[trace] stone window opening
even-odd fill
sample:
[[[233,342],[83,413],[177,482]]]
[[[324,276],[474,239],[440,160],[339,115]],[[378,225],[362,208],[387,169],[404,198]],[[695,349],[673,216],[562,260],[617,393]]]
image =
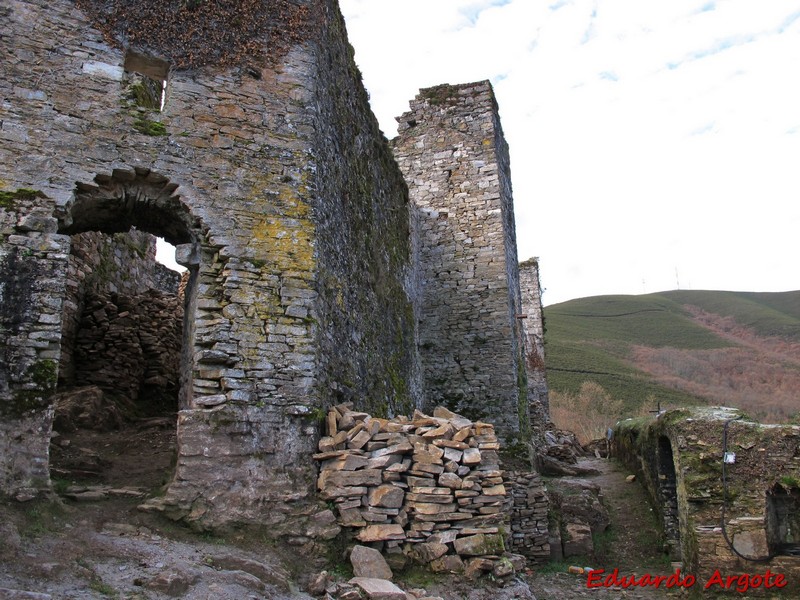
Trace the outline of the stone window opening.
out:
[[[766,508],[767,538],[770,555],[800,556],[800,488],[797,481],[788,479],[776,484],[766,493]]]
[[[124,62],[124,69],[127,75],[128,94],[138,107],[163,112],[167,96],[167,85],[169,70],[169,63],[165,60],[128,50],[125,55]]]
[[[658,453],[657,464],[659,499],[661,503],[660,511],[663,516],[664,533],[670,557],[674,560],[680,560],[682,555],[680,535],[679,512],[677,490],[677,480],[671,442],[666,436],[660,436],[658,443]]]
[[[59,233],[72,236],[68,279],[77,282],[72,290],[68,281],[62,318],[62,359],[51,450],[51,476],[57,489],[68,493],[85,486],[127,487],[145,495],[168,483],[175,465],[178,411],[186,406],[192,390],[192,319],[198,264],[186,265],[180,275],[157,261],[157,241],[177,255],[176,247],[183,248],[184,259],[196,257],[201,231],[175,192],[177,185],[144,167],[97,176],[93,182],[78,184],[72,201],[60,219]],[[70,337],[63,334],[71,325],[75,330]]]

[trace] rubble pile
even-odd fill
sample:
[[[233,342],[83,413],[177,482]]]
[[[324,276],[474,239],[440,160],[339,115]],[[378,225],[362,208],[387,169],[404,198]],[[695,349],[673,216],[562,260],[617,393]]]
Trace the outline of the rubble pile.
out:
[[[463,572],[472,577],[489,570],[500,578],[525,565],[524,557],[505,553],[508,516],[504,509],[506,490],[498,453],[500,446],[493,425],[470,420],[441,407],[435,409],[431,417],[416,410],[411,418],[403,416],[388,420],[352,410],[352,404],[346,403],[332,408],[327,415],[327,435],[319,441],[319,453],[313,457],[321,463],[318,485],[322,499],[334,502],[340,525],[356,528],[355,539],[379,547],[387,554],[403,554],[437,572]]]

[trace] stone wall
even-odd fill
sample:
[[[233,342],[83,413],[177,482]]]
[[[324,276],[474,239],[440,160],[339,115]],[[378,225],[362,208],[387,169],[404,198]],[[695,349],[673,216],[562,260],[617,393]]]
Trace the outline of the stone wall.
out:
[[[474,420],[485,419],[497,423],[499,435],[507,440],[528,436],[527,387],[521,333],[517,317],[521,313],[508,152],[502,133],[493,92],[488,81],[456,86],[444,85],[422,90],[410,104],[411,110],[399,117],[399,136],[392,142],[396,158],[408,183],[415,214],[413,224],[419,237],[416,281],[419,291],[419,347],[426,401],[431,405],[443,405]]]
[[[548,493],[540,474],[534,471],[504,471],[504,477],[507,489],[507,500],[506,511],[509,516],[511,532],[509,538],[509,550],[526,557],[532,564],[542,564],[550,561],[551,556],[549,524],[549,510],[550,504]]]
[[[542,293],[540,283],[538,258],[531,258],[519,264],[519,273],[523,318],[522,326],[525,343],[525,363],[528,385],[528,400],[533,444],[541,451],[544,447],[544,432],[550,420],[548,389],[546,375],[544,345],[544,316],[542,304]]]
[[[185,311],[181,332],[177,467],[166,494],[148,505],[201,527],[221,528],[233,523],[256,523],[301,545],[313,543],[296,520],[312,521],[316,474],[311,457],[319,434],[316,414],[346,401],[380,419],[443,403],[473,419],[495,422],[503,440],[529,442],[529,395],[508,154],[489,82],[424,89],[403,117],[394,156],[372,115],[335,0],[269,3],[267,11],[210,36],[175,38],[166,31],[198,31],[198,23],[214,28],[215,9],[240,10],[238,3],[181,5],[157,37],[141,18],[166,6],[155,0],[110,5],[92,0],[10,0],[0,10],[3,17],[0,134],[0,227],[0,286],[4,350],[0,368],[0,469],[3,493],[28,497],[48,491],[47,452],[55,380],[104,383],[79,369],[74,350],[79,315],[86,320],[84,352],[93,353],[107,381],[110,355],[102,356],[100,334],[120,328],[114,355],[144,353],[148,333],[139,313],[123,305],[153,284],[151,234],[176,245],[176,260],[187,268],[182,284]],[[164,108],[155,100],[163,79]],[[122,39],[137,40],[135,48],[123,48]]]
[[[33,499],[41,490],[49,487],[48,454],[53,413],[49,398],[56,390],[58,361],[60,356],[60,325],[63,302],[62,297],[69,241],[66,237],[55,234],[56,220],[37,208],[39,204],[49,199],[40,192],[22,188],[0,194],[0,298],[0,423],[0,489],[7,495],[20,500]]]
[[[0,42],[4,63],[0,91],[4,99],[0,128],[0,190],[4,190],[2,255],[4,348],[2,396],[5,418],[0,436],[4,493],[27,495],[48,489],[46,446],[17,435],[27,427],[49,438],[49,393],[61,352],[62,313],[71,237],[91,230],[112,234],[135,228],[164,238],[178,248],[179,261],[189,269],[181,374],[182,411],[178,419],[178,465],[167,495],[152,506],[205,527],[220,527],[232,522],[259,522],[276,534],[314,499],[315,410],[349,398],[384,415],[416,405],[420,386],[414,354],[415,326],[407,289],[410,269],[408,193],[369,107],[335,1],[307,0],[293,4],[292,14],[274,14],[245,50],[262,49],[221,66],[169,67],[183,63],[166,35],[163,48],[144,45],[133,58],[114,37],[118,19],[138,16],[134,7],[93,24],[91,15],[69,0],[12,0],[3,6],[4,32]],[[149,75],[166,61],[166,100],[163,110],[140,102],[141,75]],[[10,409],[18,390],[25,391],[28,410]],[[203,15],[182,9],[169,25]],[[15,194],[22,187],[36,192]]]
[[[761,573],[767,568],[786,577],[789,589],[795,589],[800,581],[800,537],[797,533],[800,507],[800,426],[763,425],[747,421],[736,409],[700,407],[666,412],[657,417],[623,421],[614,428],[612,452],[637,473],[664,522],[665,544],[684,565],[684,570],[695,575],[699,581],[707,582],[718,568],[724,576]],[[723,455],[728,452],[728,462],[723,465]],[[763,588],[748,593],[764,592]]]
[[[176,295],[165,294],[155,289],[134,295],[112,294],[108,295],[88,294],[84,300],[84,309],[75,342],[74,383],[79,386],[95,385],[104,391],[107,397],[112,397],[132,408],[137,405],[140,413],[169,413],[178,410],[178,399],[183,313],[182,300]]]
[[[177,294],[180,275],[155,261],[156,238],[148,233],[133,230],[125,233],[118,233],[111,236],[98,232],[90,231],[72,236],[66,283],[62,324],[61,355],[59,367],[59,386],[73,385],[75,380],[73,356],[76,336],[86,308],[85,297],[89,294],[119,294],[130,297],[142,294],[151,289],[157,289],[173,295]]]
[[[547,503],[540,477],[536,474],[513,473],[510,479],[500,466],[499,453],[500,445],[491,424],[472,421],[438,406],[430,417],[416,410],[412,417],[400,416],[391,420],[374,418],[366,413],[354,411],[351,403],[333,407],[326,418],[327,435],[319,441],[319,453],[314,456],[321,463],[318,485],[322,498],[333,503],[339,524],[349,528],[357,541],[378,546],[390,556],[400,553],[438,572],[464,572],[469,577],[484,571],[498,571],[512,559],[505,550],[525,550],[524,555],[540,559],[550,555],[547,543]],[[507,510],[507,495],[515,510]]]

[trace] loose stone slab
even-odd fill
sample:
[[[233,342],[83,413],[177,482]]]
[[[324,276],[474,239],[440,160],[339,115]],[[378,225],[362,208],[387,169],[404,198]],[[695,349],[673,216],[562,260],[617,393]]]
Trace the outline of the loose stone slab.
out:
[[[354,577],[348,582],[358,587],[363,590],[369,600],[407,600],[406,593],[400,588],[390,581],[382,579],[359,577]]]
[[[390,508],[400,508],[403,504],[405,496],[404,490],[396,486],[384,484],[370,490],[368,501],[370,506]]]
[[[353,567],[353,572],[356,577],[386,580],[391,580],[393,576],[393,572],[379,551],[375,549],[361,545],[356,545],[353,549],[350,556],[350,560]]]
[[[379,525],[369,525],[361,530],[356,537],[359,541],[366,542],[370,542],[392,540],[403,540],[407,537],[402,526],[398,524],[383,524]]]
[[[454,548],[459,555],[466,556],[498,555],[503,553],[504,549],[503,537],[498,534],[493,535],[481,534],[456,539],[454,543]]]

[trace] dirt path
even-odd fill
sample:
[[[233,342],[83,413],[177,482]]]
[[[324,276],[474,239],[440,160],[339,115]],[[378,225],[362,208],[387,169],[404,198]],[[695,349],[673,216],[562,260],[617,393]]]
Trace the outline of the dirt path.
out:
[[[597,470],[600,474],[585,478],[601,487],[604,503],[609,512],[610,525],[606,533],[597,537],[595,564],[581,565],[604,570],[603,577],[617,569],[620,576],[669,575],[675,572],[662,550],[658,524],[642,487],[636,483],[626,482],[627,472],[613,460],[597,459],[585,459],[579,465]],[[587,589],[587,575],[576,575],[566,572],[566,564],[549,566],[530,577],[529,584],[538,600],[571,600],[576,598],[613,599],[625,598],[634,599],[647,599],[679,597],[677,592],[651,588],[607,589],[603,588]]]
[[[246,599],[311,598],[289,589],[309,564],[299,567],[284,550],[210,537],[202,538],[162,519],[135,509],[142,499],[107,493],[102,500],[78,494],[59,507],[45,503],[22,506],[0,505],[0,599],[4,588],[21,589],[44,594],[41,598],[96,599],[112,597],[136,600],[177,597],[204,599]],[[136,488],[149,495],[166,482],[174,456],[174,429],[171,419],[155,419],[112,432],[75,432],[56,439],[53,455],[54,476],[58,485],[97,484],[114,488]],[[603,577],[617,569],[620,576],[671,575],[675,568],[664,555],[659,526],[641,485],[626,481],[627,472],[614,461],[590,458],[579,463],[600,473],[585,478],[599,486],[611,521],[608,531],[595,539],[595,560],[578,566],[604,569]],[[587,588],[587,575],[567,573],[568,562],[537,569],[517,583],[540,600],[569,600],[587,598],[606,600],[675,598],[688,596],[684,591],[647,588]],[[521,590],[487,590],[464,581],[443,580],[432,586],[443,598],[530,598]]]

